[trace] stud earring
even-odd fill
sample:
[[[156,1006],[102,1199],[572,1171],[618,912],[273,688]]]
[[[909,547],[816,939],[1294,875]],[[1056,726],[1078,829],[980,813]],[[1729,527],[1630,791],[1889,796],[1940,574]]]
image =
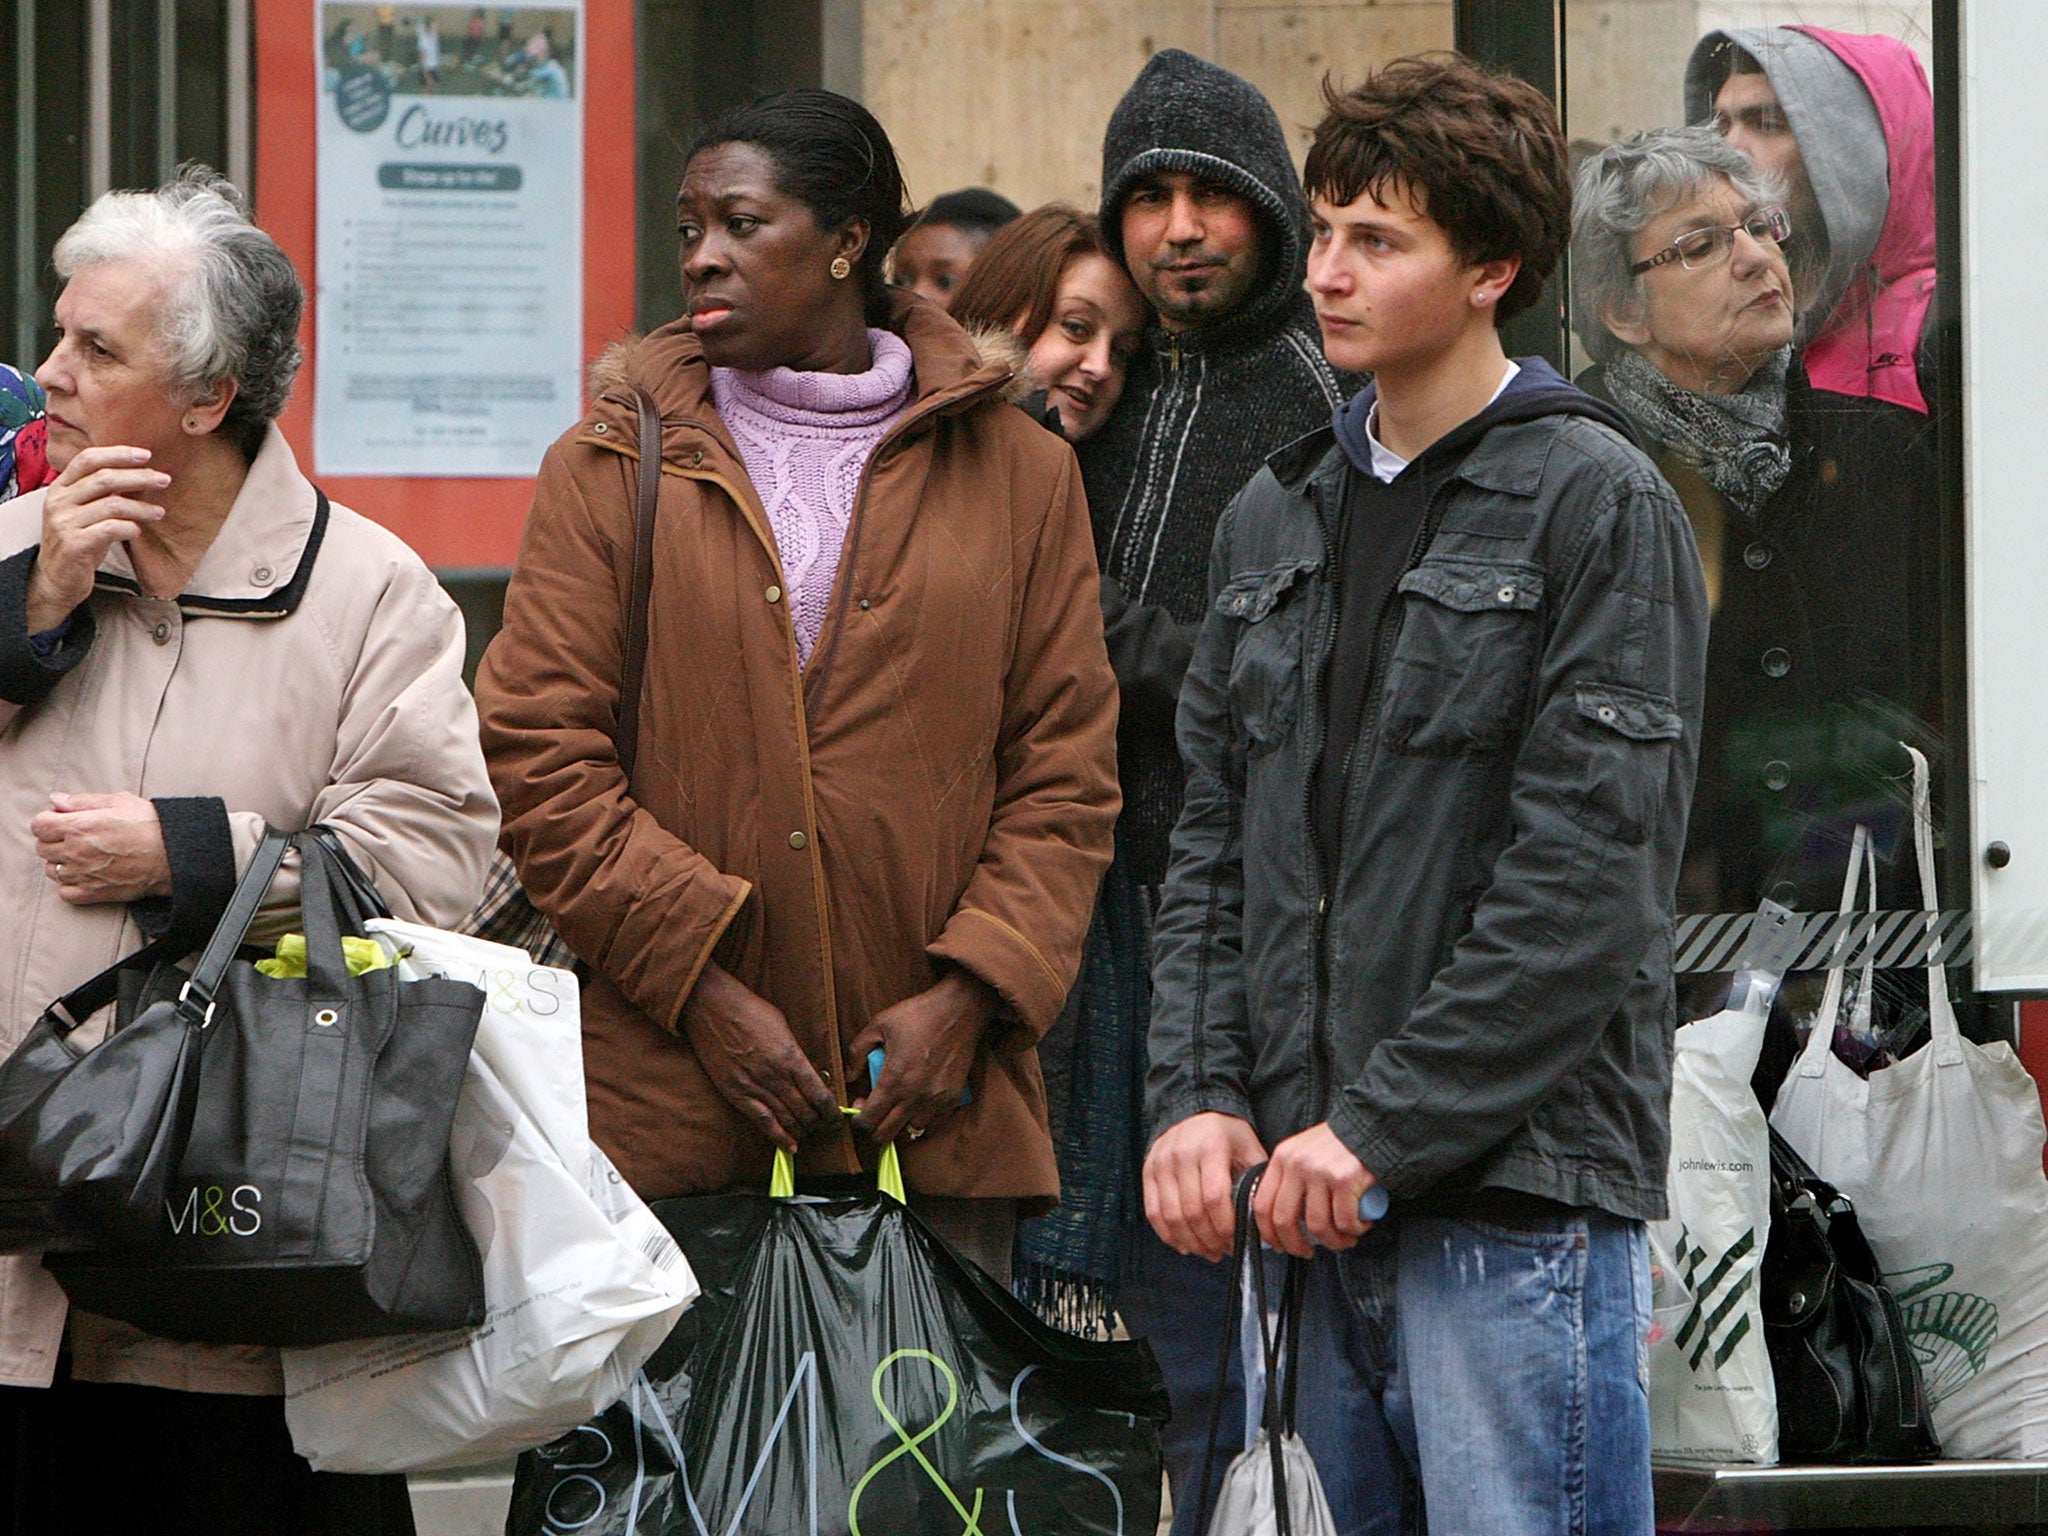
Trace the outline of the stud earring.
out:
[[[196,431],[199,426],[199,422],[198,418],[188,416],[185,421],[185,428],[189,431]]]
[[[832,277],[836,280],[844,280],[851,274],[852,268],[850,263],[843,255],[833,258],[829,269]]]

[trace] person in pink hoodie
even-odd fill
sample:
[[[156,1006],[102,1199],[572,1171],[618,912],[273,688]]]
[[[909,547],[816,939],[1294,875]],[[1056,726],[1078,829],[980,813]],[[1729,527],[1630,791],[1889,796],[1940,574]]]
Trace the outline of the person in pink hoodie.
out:
[[[1933,100],[1925,71],[1911,49],[1894,38],[1801,26],[1711,31],[1694,47],[1684,78],[1687,122],[1712,125],[1786,184],[1795,237],[1788,248],[1801,309],[1802,362],[1814,389],[1893,403],[1925,416],[1933,394],[1924,338],[1935,285]]]

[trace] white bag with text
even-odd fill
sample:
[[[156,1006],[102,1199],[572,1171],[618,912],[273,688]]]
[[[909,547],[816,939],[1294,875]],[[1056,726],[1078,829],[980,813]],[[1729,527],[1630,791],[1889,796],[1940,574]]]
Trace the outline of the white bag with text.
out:
[[[457,1201],[482,1258],[488,1314],[476,1328],[283,1351],[287,1418],[295,1447],[318,1471],[403,1472],[497,1460],[556,1438],[616,1402],[698,1292],[689,1265],[665,1229],[590,1141],[584,1097],[577,983],[572,973],[536,966],[522,950],[398,921],[378,919],[365,927],[398,952],[400,970],[472,981],[486,992],[486,1005],[454,1119],[449,1156]]]
[[[1759,1303],[1759,1274],[1769,1229],[1769,1139],[1767,1122],[1750,1084],[1780,977],[1757,971],[1739,973],[1724,1011],[1678,1029],[1674,1050],[1668,1219],[1647,1224],[1656,1279],[1649,1360],[1652,1448],[1659,1461],[1772,1465],[1778,1457],[1777,1399]]]

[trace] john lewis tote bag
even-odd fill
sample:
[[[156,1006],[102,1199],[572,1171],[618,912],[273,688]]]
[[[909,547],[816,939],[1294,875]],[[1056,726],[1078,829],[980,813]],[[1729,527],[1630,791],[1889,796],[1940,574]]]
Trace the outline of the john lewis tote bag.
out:
[[[1842,988],[1834,975],[1810,1038],[1777,1097],[1772,1122],[1819,1174],[1851,1199],[1889,1286],[1896,1295],[1934,1407],[1935,1426],[1946,1455],[1956,1459],[2048,1457],[2048,1179],[2043,1172],[2044,1121],[2037,1087],[2006,1042],[1978,1045],[1962,1037],[1949,1002],[1943,966],[1926,966],[1931,1039],[1916,1053],[1863,1079],[1833,1055],[1831,1045]],[[1927,762],[1909,747],[1913,762],[1915,843],[1931,944],[1937,914]]]

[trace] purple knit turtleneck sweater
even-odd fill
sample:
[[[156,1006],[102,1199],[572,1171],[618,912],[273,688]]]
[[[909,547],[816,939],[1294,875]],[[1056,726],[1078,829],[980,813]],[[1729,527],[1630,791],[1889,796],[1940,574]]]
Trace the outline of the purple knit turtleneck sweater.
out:
[[[912,355],[906,343],[891,332],[869,329],[874,365],[864,373],[798,372],[784,367],[757,373],[713,367],[712,392],[715,408],[736,442],[749,475],[765,507],[777,546],[802,665],[807,665],[823,623],[860,479],[877,444],[913,398]]]

